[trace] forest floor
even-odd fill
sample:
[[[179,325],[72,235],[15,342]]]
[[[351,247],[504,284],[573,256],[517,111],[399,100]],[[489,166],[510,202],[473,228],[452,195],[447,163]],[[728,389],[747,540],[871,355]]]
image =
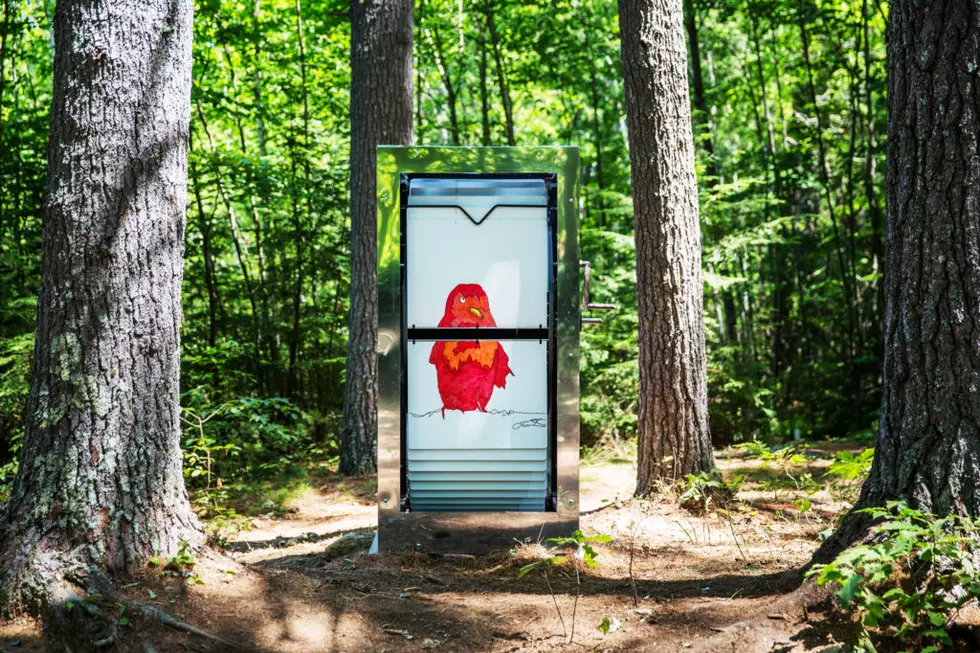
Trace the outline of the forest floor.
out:
[[[124,591],[131,600],[150,604],[217,637],[223,642],[173,630],[137,615],[129,616],[120,650],[170,653],[179,651],[340,652],[382,651],[503,652],[554,650],[636,651],[844,651],[834,644],[847,625],[833,618],[828,600],[810,611],[783,598],[801,585],[799,573],[844,505],[834,499],[823,476],[836,450],[861,451],[865,443],[808,443],[807,460],[791,468],[744,457],[742,451],[719,451],[717,462],[726,479],[745,476],[735,501],[697,517],[679,507],[676,493],[653,501],[634,501],[635,463],[612,452],[587,458],[582,467],[581,526],[586,535],[606,534],[613,542],[596,545],[598,566],[583,573],[577,603],[575,574],[570,568],[556,569],[548,580],[538,569],[518,579],[520,567],[546,555],[535,542],[483,557],[431,557],[425,554],[367,555],[366,548],[377,522],[373,479],[343,479],[330,473],[284,501],[279,509],[251,520],[250,529],[226,533],[224,553],[203,558],[183,575],[153,569],[131,580]],[[46,650],[36,625],[26,620],[0,625],[0,653]],[[716,641],[750,615],[764,615],[751,647]],[[333,557],[341,536],[356,549]]]

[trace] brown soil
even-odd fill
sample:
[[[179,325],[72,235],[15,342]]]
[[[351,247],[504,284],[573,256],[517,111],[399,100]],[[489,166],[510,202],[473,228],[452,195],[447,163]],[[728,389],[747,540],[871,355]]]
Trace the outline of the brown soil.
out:
[[[758,461],[722,455],[717,462],[727,478],[744,473],[748,479],[738,494],[739,501],[700,518],[678,509],[677,500],[632,501],[635,467],[629,463],[601,462],[582,466],[582,530],[587,534],[610,534],[614,542],[595,546],[599,554],[597,568],[585,570],[578,588],[572,567],[557,568],[547,579],[538,569],[519,579],[518,569],[543,555],[543,547],[531,542],[484,557],[374,556],[361,552],[328,560],[324,549],[347,532],[374,532],[376,509],[370,498],[373,478],[340,485],[335,481],[295,498],[284,516],[260,518],[229,542],[224,555],[209,555],[191,572],[205,583],[188,585],[188,579],[154,569],[127,581],[126,597],[154,606],[223,640],[224,644],[177,631],[134,614],[118,650],[171,652],[184,651],[339,652],[386,651],[492,652],[550,650],[641,651],[821,651],[832,645],[839,629],[825,620],[830,606],[810,596],[799,599],[790,594],[800,586],[799,573],[841,505],[833,502],[825,489],[813,496],[814,510],[802,515],[793,503],[796,490],[763,491]],[[46,650],[36,625],[24,620],[0,625],[0,653]],[[809,464],[816,479],[829,461],[820,459]],[[605,619],[614,625],[606,635],[599,628]]]

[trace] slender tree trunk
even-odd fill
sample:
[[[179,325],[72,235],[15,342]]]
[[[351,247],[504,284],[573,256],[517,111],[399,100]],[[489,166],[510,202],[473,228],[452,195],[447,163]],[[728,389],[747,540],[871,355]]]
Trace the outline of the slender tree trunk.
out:
[[[863,533],[867,522],[857,510],[899,499],[929,513],[980,516],[980,348],[980,267],[980,167],[976,164],[980,146],[980,90],[976,76],[962,73],[976,66],[980,33],[973,5],[966,0],[949,0],[936,15],[937,7],[908,0],[896,0],[890,4],[888,36],[888,115],[886,215],[889,244],[885,279],[884,376],[881,415],[873,466],[857,506],[832,540],[818,552],[817,559],[824,559]]]
[[[877,196],[876,137],[874,101],[874,94],[871,75],[871,52],[870,47],[869,10],[867,0],[863,0],[862,7],[864,86],[866,113],[865,168],[864,186],[872,232],[872,240],[873,270],[880,273],[884,272],[885,254],[884,242],[881,233],[882,215]],[[875,304],[873,312],[877,324],[881,324],[885,309],[884,282],[880,279],[875,282]],[[875,332],[876,337],[875,356],[881,361],[883,354],[880,332],[876,325]]]
[[[817,99],[809,50],[809,40],[806,25],[806,17],[803,11],[803,0],[800,0],[800,8],[798,12],[803,59],[807,75],[808,89],[816,120],[817,140],[819,160],[819,174],[824,192],[832,227],[835,252],[840,271],[847,309],[849,332],[848,345],[846,354],[852,367],[856,353],[856,321],[851,276],[843,254],[843,244],[836,212],[836,208],[831,189],[826,152],[823,135],[824,125],[820,108]]]
[[[706,129],[708,138],[702,140],[704,149],[707,154],[708,188],[714,188],[721,178],[720,164],[715,155],[713,125],[706,97],[696,10],[693,0],[684,0],[683,8],[685,29],[687,34],[687,42],[690,54],[691,82],[693,93],[693,105],[696,112],[695,117],[703,121],[702,129]],[[721,342],[738,342],[737,315],[734,290],[727,287],[719,292],[713,291],[716,296],[720,294],[719,336]]]
[[[505,133],[507,141],[507,145],[512,146],[516,145],[512,103],[503,62],[502,50],[493,12],[493,0],[486,0],[484,8],[488,32],[490,36],[499,90],[505,118]]]
[[[593,59],[590,70],[590,80],[592,107],[591,106],[593,139],[596,152],[595,173],[597,188],[596,196],[597,202],[598,226],[605,227],[604,195],[605,191],[602,162],[602,139],[600,115],[600,96],[598,87],[595,63]]]
[[[702,65],[701,61],[696,12],[693,0],[684,0],[683,7],[685,28],[687,35],[687,42],[690,53],[691,81],[694,108],[697,112],[696,117],[704,123],[701,127],[707,126],[708,115],[704,86]],[[713,177],[718,173],[715,169],[713,138],[709,138],[703,142],[709,159],[708,167]]]
[[[294,397],[298,389],[298,376],[297,367],[302,338],[301,325],[302,303],[302,292],[305,276],[304,260],[306,237],[297,206],[294,210],[294,239],[296,262],[296,275],[292,296],[292,322],[288,346],[289,356],[287,374],[287,396]],[[295,0],[296,26],[301,75],[303,115],[303,137],[304,147],[302,156],[303,164],[306,213],[308,218],[312,218],[312,212],[310,203],[311,187],[309,159],[311,155],[310,116],[307,77],[307,63],[301,4],[301,0]],[[295,168],[295,156],[293,156],[293,165]],[[294,169],[293,176],[297,177]]]
[[[179,383],[182,261],[186,201],[193,3],[188,0],[59,0],[54,17],[55,57],[38,318],[22,458],[0,534],[0,583],[10,605],[63,614],[64,602],[99,569],[112,571],[138,568],[151,556],[173,554],[181,539],[197,544],[203,541],[185,490],[179,441]]]
[[[437,27],[433,27],[431,31],[427,29],[422,29],[432,48],[435,60],[446,95],[446,100],[448,105],[450,124],[450,135],[453,145],[460,145],[460,129],[458,115],[458,103],[457,90],[452,78],[445,55],[441,37]]]
[[[412,144],[412,0],[365,0],[351,4],[351,233],[351,276],[349,338],[343,416],[340,470],[345,474],[358,474],[376,469],[377,429],[377,380],[376,375],[377,283],[376,146],[380,144]]]
[[[3,0],[3,16],[2,31],[0,31],[0,111],[2,111],[4,97],[6,77],[5,76],[5,65],[7,57],[8,47],[8,39],[10,28],[10,10],[12,0]],[[0,119],[0,151],[3,151],[3,121]],[[2,213],[0,213],[0,224],[2,224]],[[2,206],[0,206],[0,211],[2,211]]]
[[[215,183],[219,197],[224,205],[228,214],[231,236],[238,264],[242,274],[252,315],[253,335],[253,342],[256,353],[254,364],[254,368],[260,389],[264,389],[265,385],[263,368],[261,364],[261,353],[264,341],[262,336],[263,332],[261,315],[258,308],[258,301],[256,297],[256,290],[246,258],[247,254],[246,246],[243,242],[241,237],[235,210],[224,184],[220,166],[215,158],[216,146],[200,102],[196,102],[195,105],[202,129],[207,139],[212,158],[212,166],[215,177]]]
[[[674,480],[685,474],[711,470],[713,459],[708,429],[700,233],[681,0],[619,0],[619,9],[636,235],[640,382],[638,436],[638,496],[650,494],[659,479]]]
[[[481,112],[481,144],[484,146],[491,146],[491,131],[489,110],[490,104],[488,82],[488,62],[486,42],[482,30],[478,37],[477,41],[480,51],[479,68],[478,72],[479,76],[479,85]]]
[[[218,328],[218,317],[220,301],[216,286],[213,253],[211,235],[211,219],[205,213],[196,164],[190,163],[191,182],[197,210],[199,227],[202,238],[202,256],[204,263],[204,279],[208,300],[209,327],[208,334],[208,343],[211,348],[216,345]]]
[[[10,10],[12,0],[3,0],[2,32],[0,30],[0,152],[4,152],[4,126],[2,118],[3,112],[3,104],[6,82],[5,67],[8,51],[8,39],[10,28]],[[4,193],[0,193],[0,231],[6,224],[5,200]],[[8,291],[4,288],[0,288],[0,305],[6,305],[6,295]],[[0,187],[4,186],[3,181],[6,175],[2,165],[0,165]],[[0,253],[2,253],[5,246],[3,233],[0,233]]]

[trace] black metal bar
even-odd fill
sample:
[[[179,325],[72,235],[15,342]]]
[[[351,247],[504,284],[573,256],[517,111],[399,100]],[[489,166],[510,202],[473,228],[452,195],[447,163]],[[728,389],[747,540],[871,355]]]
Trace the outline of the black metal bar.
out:
[[[400,317],[400,334],[402,338],[400,345],[400,403],[401,407],[400,428],[400,489],[399,504],[401,512],[410,510],[410,499],[407,463],[407,424],[406,417],[408,402],[408,385],[407,348],[405,339],[407,324],[407,277],[406,273],[407,253],[407,204],[409,196],[411,176],[403,172],[400,176],[399,202],[400,210]]]
[[[545,508],[549,512],[556,512],[558,499],[557,428],[558,345],[557,317],[558,299],[557,295],[558,279],[558,173],[549,173],[545,178],[548,201],[547,217],[548,221],[549,242],[548,326],[549,334],[547,360],[548,373],[547,382],[548,412],[548,489]]]
[[[419,327],[417,328],[408,328],[406,336],[408,341],[479,341],[502,340],[548,340],[550,333],[548,328],[502,328],[498,327],[478,328],[425,328]]]

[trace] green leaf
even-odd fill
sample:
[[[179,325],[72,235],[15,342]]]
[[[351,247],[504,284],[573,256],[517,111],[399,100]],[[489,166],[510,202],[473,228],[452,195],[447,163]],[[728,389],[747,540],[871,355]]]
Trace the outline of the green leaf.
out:
[[[842,605],[848,605],[853,602],[856,593],[858,588],[864,579],[859,575],[855,573],[852,573],[840,589],[835,593]]]
[[[531,571],[538,566],[539,562],[536,562],[525,565],[519,569],[517,577],[520,578],[526,575]]]

